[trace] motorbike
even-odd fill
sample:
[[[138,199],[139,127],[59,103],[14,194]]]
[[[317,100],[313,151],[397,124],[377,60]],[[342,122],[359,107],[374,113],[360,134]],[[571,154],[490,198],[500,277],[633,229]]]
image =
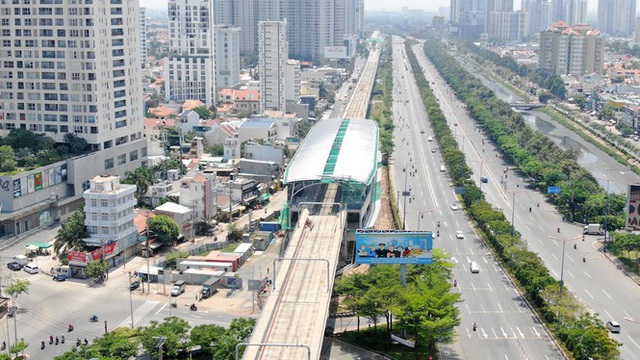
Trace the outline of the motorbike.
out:
[[[74,330],[74,326],[71,324],[69,324],[68,327],[68,332],[72,332]]]
[[[190,310],[193,311],[197,311],[197,308],[195,304],[193,304],[190,306]]]
[[[55,340],[55,345],[58,345],[59,343],[59,339],[56,335]]]
[[[78,348],[81,344],[81,339],[79,338],[78,337],[76,341],[76,345]]]
[[[476,332],[477,327],[476,323],[474,322],[472,326],[474,332],[475,330]]]
[[[89,319],[90,322],[98,322],[98,316],[96,315],[92,315]]]
[[[84,338],[84,345],[88,345],[89,343],[87,339],[88,338]]]
[[[45,349],[46,345],[45,347],[45,341],[41,341],[41,350]]]
[[[584,264],[586,262],[586,258],[584,255],[582,259],[583,261]]]
[[[61,337],[61,344],[64,344],[65,342],[65,337],[63,334]]]
[[[49,344],[52,345],[54,340],[53,337],[53,335],[50,335],[49,340]]]
[[[173,308],[177,308],[177,302],[173,302],[169,305]]]
[[[457,280],[454,280],[454,284],[453,282],[455,288],[456,286],[457,288]]]
[[[3,341],[1,347],[0,345],[0,350],[2,350],[2,351],[6,349],[6,343],[7,342]]]

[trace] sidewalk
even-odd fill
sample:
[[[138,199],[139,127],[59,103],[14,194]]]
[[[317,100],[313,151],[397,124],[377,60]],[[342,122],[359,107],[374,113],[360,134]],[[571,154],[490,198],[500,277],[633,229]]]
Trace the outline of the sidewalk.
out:
[[[596,251],[601,252],[604,257],[615,265],[628,277],[632,280],[638,285],[640,286],[640,276],[637,275],[627,270],[627,266],[616,256],[613,253],[604,251],[604,245],[602,241],[596,241],[595,243]]]

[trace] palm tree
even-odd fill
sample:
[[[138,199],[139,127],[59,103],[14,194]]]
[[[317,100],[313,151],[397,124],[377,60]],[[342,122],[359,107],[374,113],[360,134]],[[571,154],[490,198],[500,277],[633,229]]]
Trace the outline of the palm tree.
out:
[[[20,294],[24,293],[28,294],[29,287],[30,283],[30,281],[25,279],[17,279],[19,280],[14,280],[10,285],[6,286],[6,293],[15,301]]]
[[[79,209],[75,211],[67,222],[63,223],[55,238],[53,248],[58,257],[73,249],[80,249],[83,245],[83,239],[87,236],[84,223],[85,215],[83,209],[83,205],[81,205]]]
[[[148,189],[154,182],[154,175],[150,168],[146,166],[140,166],[131,172],[127,172],[125,177],[122,181],[122,183],[127,184],[131,184],[136,185],[136,197],[139,201],[141,197],[145,195]]]

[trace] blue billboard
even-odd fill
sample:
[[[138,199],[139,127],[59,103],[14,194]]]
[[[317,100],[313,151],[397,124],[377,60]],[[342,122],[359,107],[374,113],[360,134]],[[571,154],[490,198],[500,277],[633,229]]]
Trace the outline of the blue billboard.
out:
[[[433,247],[433,235],[431,231],[396,231],[374,230],[356,230],[356,264],[433,264],[433,258],[432,253]]]

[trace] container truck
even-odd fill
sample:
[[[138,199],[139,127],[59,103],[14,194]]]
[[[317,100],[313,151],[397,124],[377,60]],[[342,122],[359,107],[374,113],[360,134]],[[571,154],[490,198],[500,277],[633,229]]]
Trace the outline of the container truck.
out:
[[[583,234],[594,235],[603,235],[604,233],[604,229],[601,224],[588,224],[583,227]]]

